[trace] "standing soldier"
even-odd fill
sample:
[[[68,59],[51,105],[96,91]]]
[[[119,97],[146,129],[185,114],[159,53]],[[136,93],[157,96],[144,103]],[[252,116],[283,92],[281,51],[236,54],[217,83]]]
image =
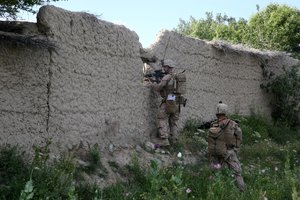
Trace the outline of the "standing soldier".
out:
[[[178,134],[178,125],[177,125],[179,118],[179,108],[176,102],[176,92],[174,89],[175,82],[174,73],[174,68],[176,67],[176,63],[173,60],[167,59],[162,62],[163,72],[164,70],[165,74],[159,83],[154,85],[155,90],[159,92],[162,99],[158,112],[157,117],[157,121],[159,141],[157,146],[170,146],[169,139],[173,141],[177,140]]]
[[[209,129],[208,144],[208,151],[209,157],[211,164],[211,168],[218,169],[224,166],[226,166],[233,171],[235,177],[236,183],[240,191],[244,191],[244,183],[242,175],[241,176],[242,171],[240,162],[238,159],[238,151],[240,147],[242,139],[242,132],[240,128],[238,123],[226,117],[227,114],[228,106],[220,101],[217,106],[216,115],[218,119],[214,122],[211,123],[211,128]]]

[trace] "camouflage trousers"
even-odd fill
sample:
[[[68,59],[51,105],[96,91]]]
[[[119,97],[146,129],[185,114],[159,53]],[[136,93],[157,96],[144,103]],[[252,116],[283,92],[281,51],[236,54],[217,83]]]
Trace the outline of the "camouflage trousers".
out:
[[[158,114],[157,117],[158,135],[160,140],[161,140],[161,145],[165,146],[168,145],[169,145],[169,139],[174,140],[176,140],[178,137],[178,123],[177,125],[179,118],[179,112],[177,111],[173,114],[168,114],[166,111],[166,103],[162,103],[159,108]]]
[[[218,169],[222,168],[223,167],[227,167],[231,170],[232,170],[235,177],[236,182],[237,186],[240,190],[240,191],[244,191],[244,181],[242,175],[242,170],[240,162],[238,159],[236,150],[231,149],[233,150],[227,150],[227,156],[224,160],[224,158],[217,158],[215,157],[211,158],[211,168]]]

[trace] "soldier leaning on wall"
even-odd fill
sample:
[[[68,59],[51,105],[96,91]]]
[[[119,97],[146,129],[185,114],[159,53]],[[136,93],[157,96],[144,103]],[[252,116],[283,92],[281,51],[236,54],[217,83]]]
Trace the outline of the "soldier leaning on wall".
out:
[[[208,139],[208,152],[210,163],[210,168],[217,170],[223,167],[227,167],[232,170],[235,177],[236,182],[237,186],[240,190],[240,191],[244,191],[244,181],[242,175],[241,176],[242,171],[240,162],[238,158],[238,152],[240,148],[242,140],[242,132],[239,126],[239,124],[232,120],[227,117],[228,106],[220,101],[217,106],[216,110],[216,114],[217,120],[211,123],[211,126],[209,130]]]
[[[180,113],[179,107],[177,102],[176,104],[176,96],[174,93],[174,88],[175,80],[174,76],[175,72],[176,64],[173,60],[167,59],[162,61],[163,70],[165,74],[159,83],[153,82],[154,89],[158,92],[162,98],[161,103],[158,110],[157,119],[158,136],[159,140],[155,146],[157,148],[169,146],[171,140],[171,143],[176,141],[178,137],[178,129],[179,111]]]

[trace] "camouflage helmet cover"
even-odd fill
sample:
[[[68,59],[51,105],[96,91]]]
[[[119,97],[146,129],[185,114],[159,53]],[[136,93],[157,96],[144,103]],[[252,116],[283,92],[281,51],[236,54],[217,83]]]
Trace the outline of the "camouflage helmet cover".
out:
[[[218,114],[222,114],[227,115],[228,110],[228,106],[225,104],[221,102],[223,101],[219,101],[218,106],[217,104],[216,115]]]
[[[168,66],[174,68],[176,67],[176,64],[173,60],[169,59],[165,59],[167,60],[163,60],[163,66]]]

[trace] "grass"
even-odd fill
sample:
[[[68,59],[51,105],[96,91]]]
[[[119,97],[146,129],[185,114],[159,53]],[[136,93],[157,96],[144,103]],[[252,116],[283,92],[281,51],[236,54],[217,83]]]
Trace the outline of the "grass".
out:
[[[192,119],[186,122],[186,126],[182,131],[178,142],[174,144],[171,152],[174,156],[180,151],[187,150],[198,156],[200,162],[194,165],[184,165],[181,158],[171,166],[163,167],[158,160],[152,160],[147,168],[141,165],[138,156],[132,158],[131,164],[127,166],[120,166],[115,162],[109,162],[108,165],[112,171],[126,177],[127,182],[119,182],[113,185],[101,188],[94,183],[88,183],[79,178],[83,172],[104,178],[108,175],[108,170],[104,168],[98,148],[91,148],[86,155],[85,166],[76,166],[72,156],[66,156],[49,164],[48,160],[49,156],[48,141],[41,147],[34,147],[36,153],[32,163],[23,162],[23,153],[18,151],[18,147],[5,146],[0,149],[0,199],[89,199],[93,200],[100,199],[131,199],[154,200],[184,199],[232,200],[236,199],[255,200],[259,199],[286,200],[300,200],[300,131],[283,126],[276,125],[260,116],[252,115],[248,117],[234,116],[234,118],[239,120],[243,133],[244,141],[239,155],[243,170],[243,175],[246,186],[244,193],[239,192],[235,184],[232,172],[227,169],[212,171],[208,166],[206,155],[207,141],[206,143],[207,130],[199,130],[200,121]]]

